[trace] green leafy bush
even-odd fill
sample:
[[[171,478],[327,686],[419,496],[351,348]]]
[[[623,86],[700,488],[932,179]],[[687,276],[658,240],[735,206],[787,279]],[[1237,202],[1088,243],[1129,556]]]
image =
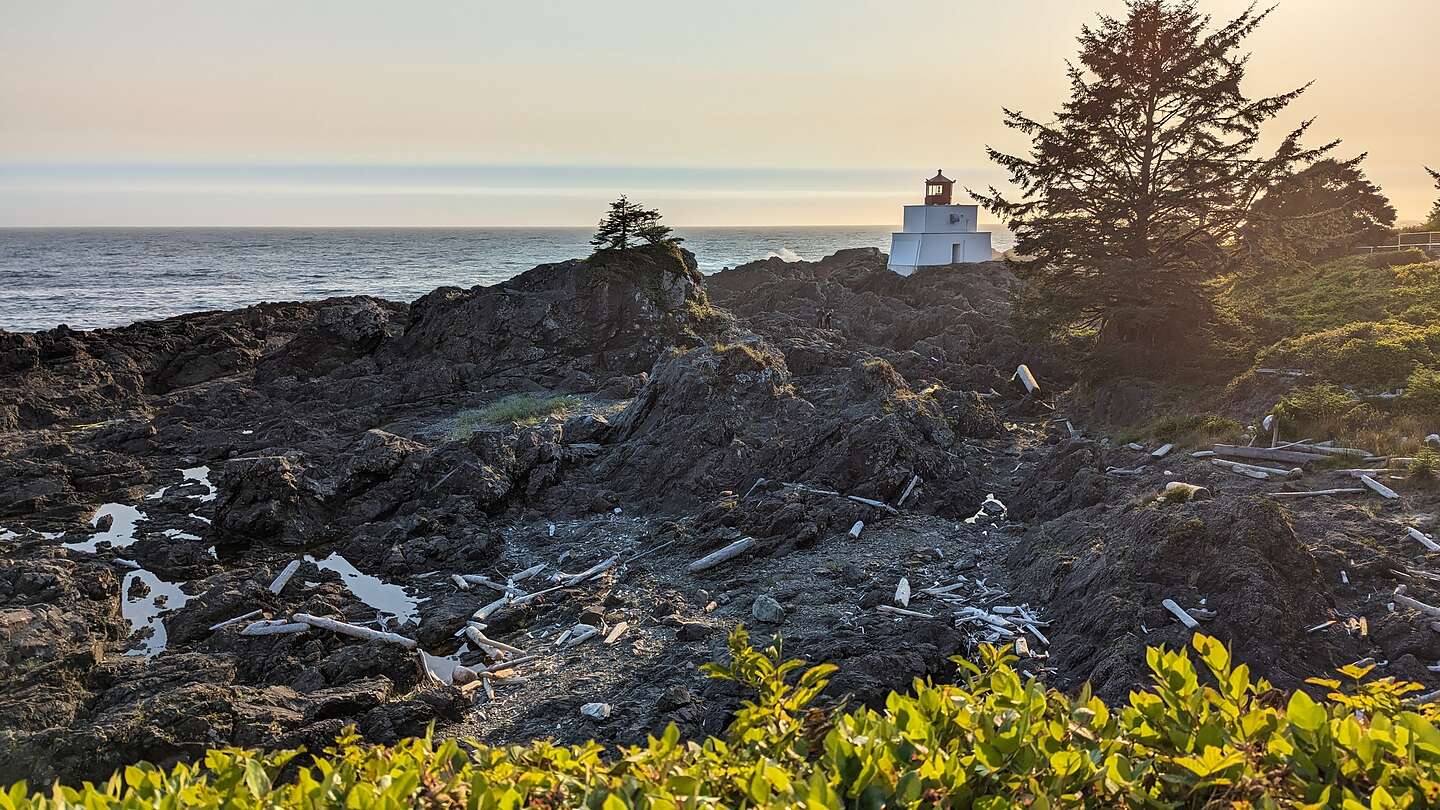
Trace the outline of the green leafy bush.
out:
[[[1353,394],[1327,382],[1314,385],[1298,387],[1280,399],[1273,412],[1286,429],[1301,432],[1342,422],[1350,413],[1360,407],[1360,403]]]
[[[567,414],[579,406],[580,400],[573,396],[538,397],[528,394],[515,394],[503,398],[485,407],[461,412],[457,417],[456,427],[452,432],[452,438],[461,439],[467,438],[481,426],[517,423],[522,424],[534,424],[550,416]]]
[[[1412,414],[1440,419],[1440,366],[1428,366],[1415,369],[1410,375],[1405,385],[1405,392],[1400,399],[1399,404],[1403,409]]]
[[[1236,664],[1221,642],[1196,634],[1190,651],[1152,648],[1147,657],[1153,683],[1122,706],[1110,707],[1084,689],[1068,697],[1016,672],[1012,655],[986,646],[975,663],[959,659],[963,682],[948,686],[917,680],[912,694],[891,694],[883,710],[827,711],[812,706],[834,668],[784,660],[778,645],[757,653],[739,628],[730,638],[731,661],[708,672],[744,685],[757,695],[739,710],[725,738],[683,743],[674,725],[645,745],[608,752],[596,743],[566,748],[543,742],[503,749],[427,738],[374,747],[347,733],[322,755],[230,749],[211,751],[202,762],[165,771],[146,765],[129,766],[106,782],[32,793],[23,782],[0,794],[0,810],[169,807],[225,808],[591,808],[595,810],[755,807],[800,808],[1304,807],[1353,809],[1427,807],[1440,801],[1440,732],[1435,705],[1411,703],[1420,686],[1384,678],[1366,681],[1370,668],[1344,667],[1340,679],[1310,681],[1318,699],[1301,690],[1283,696]]]
[[[1430,448],[1426,448],[1417,452],[1409,464],[1408,471],[1410,478],[1421,481],[1433,482],[1440,478],[1440,452]]]
[[[1256,366],[1301,369],[1338,384],[1360,386],[1381,390],[1387,390],[1402,386],[1416,367],[1440,365],[1440,323],[1417,325],[1396,321],[1381,323],[1358,323],[1283,340],[1261,351],[1257,357]]]

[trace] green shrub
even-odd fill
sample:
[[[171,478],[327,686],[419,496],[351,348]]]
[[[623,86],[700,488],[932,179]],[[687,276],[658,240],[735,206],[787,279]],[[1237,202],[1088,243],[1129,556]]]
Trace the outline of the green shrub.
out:
[[[1217,443],[1227,443],[1238,439],[1244,427],[1235,419],[1211,413],[1195,414],[1169,414],[1121,432],[1122,442],[1150,440],[1174,443],[1179,446],[1198,446]]]
[[[1405,384],[1405,392],[1399,400],[1400,407],[1410,413],[1420,416],[1440,418],[1440,366],[1425,366],[1413,370]]]
[[[1260,367],[1298,368],[1337,384],[1358,386],[1378,390],[1388,390],[1402,386],[1415,368],[1422,366],[1440,366],[1440,323],[1417,325],[1396,321],[1380,323],[1357,323],[1280,341],[1258,353],[1256,365]]]
[[[784,660],[777,646],[757,653],[740,628],[730,638],[731,661],[709,674],[739,682],[757,696],[739,710],[725,738],[683,743],[674,725],[646,744],[609,753],[597,743],[565,748],[544,742],[502,749],[426,738],[373,747],[348,734],[322,755],[308,761],[293,751],[215,750],[197,765],[127,767],[103,784],[56,788],[32,795],[23,782],[0,794],[0,810],[144,807],[251,808],[589,808],[596,810],[756,807],[797,808],[1243,807],[1394,808],[1433,806],[1440,798],[1440,732],[1435,705],[1406,702],[1421,686],[1387,679],[1365,680],[1371,668],[1344,667],[1341,680],[1312,680],[1318,699],[1300,690],[1284,696],[1234,662],[1224,644],[1199,634],[1192,641],[1199,668],[1187,650],[1149,649],[1152,685],[1112,708],[1084,689],[1071,698],[1015,672],[1013,655],[983,646],[977,662],[958,660],[964,679],[954,686],[917,681],[912,694],[890,694],[883,710],[861,709],[842,714],[811,707],[834,668]]]
[[[1354,395],[1328,382],[1314,385],[1298,387],[1280,399],[1273,412],[1287,430],[1303,433],[1317,427],[1326,427],[1339,424],[1361,404]]]
[[[1433,482],[1440,478],[1440,452],[1427,447],[1418,451],[1409,465],[1408,472],[1410,478],[1421,481]]]
[[[508,396],[482,408],[461,412],[457,417],[456,427],[452,432],[452,438],[461,439],[467,438],[481,426],[508,424],[534,424],[552,415],[564,415],[578,407],[581,400],[571,396],[561,396],[542,398],[527,394],[518,394]]]

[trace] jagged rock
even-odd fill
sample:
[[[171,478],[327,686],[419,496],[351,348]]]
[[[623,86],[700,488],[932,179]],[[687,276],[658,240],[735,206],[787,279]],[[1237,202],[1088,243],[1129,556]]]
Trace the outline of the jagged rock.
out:
[[[764,623],[779,624],[785,620],[785,612],[782,606],[774,599],[766,594],[755,597],[752,607],[751,612],[754,619]]]

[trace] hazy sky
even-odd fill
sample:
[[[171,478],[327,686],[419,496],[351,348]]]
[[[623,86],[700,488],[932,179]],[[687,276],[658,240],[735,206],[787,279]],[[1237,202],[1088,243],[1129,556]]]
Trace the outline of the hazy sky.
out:
[[[983,186],[1001,178],[983,157],[986,143],[1014,149],[1024,144],[1000,126],[1002,104],[1044,116],[1064,98],[1063,63],[1083,22],[1124,7],[1119,0],[665,0],[515,0],[226,0],[0,0],[0,225],[268,224],[273,225],[591,225],[608,198],[627,191],[683,225],[898,223],[899,209],[937,166],[966,185]],[[1433,0],[1285,0],[1252,42],[1251,93],[1273,92],[1316,79],[1286,122],[1316,116],[1315,140],[1343,137],[1345,153],[1370,152],[1367,168],[1408,220],[1422,218],[1436,195],[1420,165],[1440,166],[1440,106],[1435,103],[1440,2]],[[1216,15],[1237,12],[1245,0],[1203,0]]]

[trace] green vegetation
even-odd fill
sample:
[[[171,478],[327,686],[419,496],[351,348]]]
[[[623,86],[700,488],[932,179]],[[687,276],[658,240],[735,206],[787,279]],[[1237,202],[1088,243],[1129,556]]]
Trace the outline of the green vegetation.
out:
[[[1021,154],[989,153],[1023,195],[1012,198],[993,188],[976,197],[1016,233],[1016,253],[1032,258],[1014,263],[1027,283],[1019,312],[1060,334],[1082,332],[1125,354],[1156,353],[1180,339],[1193,339],[1210,318],[1203,284],[1223,266],[1258,196],[1332,148],[1306,149],[1300,144],[1308,123],[1275,140],[1274,152],[1260,150],[1262,125],[1281,115],[1305,89],[1252,99],[1242,93],[1247,64],[1245,42],[1270,12],[1251,7],[1232,20],[1216,24],[1191,1],[1129,0],[1123,17],[1103,16],[1080,32],[1080,52],[1068,69],[1070,96],[1055,114],[1033,117],[1006,109],[1005,124],[1031,139]]]
[[[1433,482],[1440,479],[1440,452],[1427,447],[1418,451],[1409,465],[1408,472],[1410,478],[1421,481]]]
[[[658,210],[644,208],[641,204],[630,201],[623,195],[611,204],[605,217],[601,219],[591,243],[597,252],[616,251],[625,251],[641,241],[651,245],[675,245],[684,240],[672,236],[672,229],[661,223],[661,215]]]
[[[1430,213],[1426,223],[1422,226],[1425,231],[1440,231],[1440,199],[1437,199]],[[1435,181],[1437,190],[1440,190],[1440,173],[1427,167],[1426,170]]]
[[[1235,419],[1212,413],[1199,414],[1169,414],[1133,428],[1121,435],[1121,441],[1126,443],[1147,440],[1171,442],[1183,447],[1208,445],[1218,443],[1228,443],[1238,440],[1244,427]]]
[[[1281,340],[1361,324],[1376,324],[1395,320],[1419,327],[1440,321],[1440,264],[1417,250],[1340,258],[1317,266],[1298,266],[1288,273],[1259,273],[1232,275],[1220,281],[1213,290],[1217,308],[1252,331],[1252,341],[1262,347]]]
[[[457,423],[451,435],[456,439],[466,439],[482,426],[517,423],[524,425],[535,424],[552,415],[566,415],[580,405],[580,400],[572,396],[538,397],[528,394],[517,394],[508,396],[482,408],[464,411],[457,415]]]
[[[599,810],[744,807],[817,808],[1299,807],[1360,809],[1433,806],[1440,797],[1440,708],[1407,702],[1422,687],[1388,678],[1366,680],[1371,668],[1346,666],[1337,680],[1311,680],[1319,700],[1300,690],[1285,696],[1232,661],[1224,644],[1196,634],[1191,652],[1152,648],[1147,655],[1153,683],[1122,706],[1110,707],[1084,689],[1072,698],[1016,673],[1013,655],[985,646],[976,663],[960,659],[962,683],[945,685],[916,681],[913,694],[890,694],[882,712],[864,708],[842,713],[813,706],[835,667],[784,659],[777,645],[760,653],[739,627],[730,638],[730,662],[706,667],[710,676],[738,682],[756,695],[739,709],[725,738],[683,743],[674,725],[645,745],[608,752],[597,743],[565,748],[542,742],[506,749],[426,738],[388,746],[368,746],[349,733],[321,755],[229,749],[212,751],[197,765],[127,767],[105,783],[31,793],[23,782],[0,794],[0,809],[191,807],[198,808],[589,808]]]
[[[1247,221],[1240,231],[1241,249],[1248,262],[1257,267],[1272,269],[1289,269],[1296,263],[1341,255],[1357,245],[1375,245],[1390,234],[1398,213],[1377,186],[1366,178],[1360,164],[1367,157],[1363,154],[1347,161],[1326,158],[1279,180],[1252,206]]]

